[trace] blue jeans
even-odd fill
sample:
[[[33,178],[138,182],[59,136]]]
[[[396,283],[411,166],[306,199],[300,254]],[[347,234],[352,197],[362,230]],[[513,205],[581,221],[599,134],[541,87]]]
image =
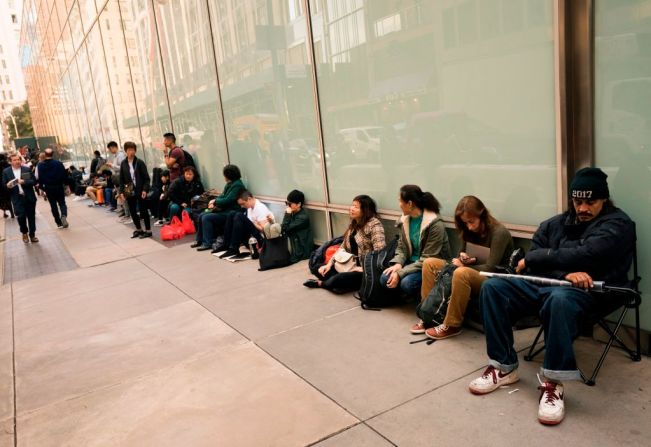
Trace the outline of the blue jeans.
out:
[[[512,327],[516,321],[525,316],[540,315],[546,346],[542,370],[543,376],[554,381],[580,380],[572,345],[580,332],[582,317],[595,306],[595,298],[583,290],[571,287],[542,287],[520,279],[509,279],[494,278],[483,282],[480,293],[480,307],[483,317],[489,364],[505,372],[510,372],[518,367],[517,354],[513,347],[513,336]]]
[[[201,243],[202,246],[211,246],[218,234],[223,232],[225,224],[229,216],[234,211],[222,211],[218,212],[205,212],[200,215],[197,220],[196,231],[196,242]]]
[[[420,296],[421,287],[422,281],[422,271],[411,273],[405,276],[400,279],[399,286],[404,293],[409,296]],[[389,279],[388,275],[382,274],[380,278],[380,284],[385,287]]]
[[[181,218],[181,214],[183,210],[188,211],[189,214],[191,212],[191,208],[187,207],[183,209],[182,209],[181,205],[171,202],[168,207],[168,218],[170,219],[174,216]]]
[[[115,208],[117,204],[116,201],[113,196],[113,189],[111,188],[104,188],[104,197],[105,205],[112,207],[110,208]]]

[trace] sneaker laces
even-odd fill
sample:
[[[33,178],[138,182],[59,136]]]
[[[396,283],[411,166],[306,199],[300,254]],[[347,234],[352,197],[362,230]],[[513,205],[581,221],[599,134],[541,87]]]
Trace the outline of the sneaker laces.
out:
[[[497,377],[496,368],[491,365],[489,365],[485,370],[482,375],[481,377],[484,378],[489,379],[487,378],[492,378],[493,382],[497,384]]]
[[[537,376],[540,385],[537,389],[541,391],[541,401],[544,395],[545,403],[550,405],[555,406],[555,402],[561,398],[556,394],[557,388],[557,384],[553,382],[540,380],[542,379],[538,373]]]

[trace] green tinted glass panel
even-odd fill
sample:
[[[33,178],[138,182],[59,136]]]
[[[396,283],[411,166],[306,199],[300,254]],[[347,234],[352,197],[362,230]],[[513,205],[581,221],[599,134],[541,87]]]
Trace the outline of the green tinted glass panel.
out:
[[[479,196],[499,219],[513,223],[535,225],[556,212],[556,172],[554,80],[553,1],[508,1],[422,2],[315,0],[312,15],[315,53],[317,58],[319,97],[328,169],[328,183],[331,202],[346,205],[355,195],[365,193],[375,198],[380,208],[397,210],[398,189],[404,184],[417,184],[433,193],[443,203],[443,214],[450,216],[461,196],[472,194]]]
[[[595,19],[595,108],[596,164],[607,173],[611,195],[617,205],[630,215],[637,223],[638,250],[639,268],[641,272],[649,272],[651,265],[651,230],[647,224],[651,219],[651,51],[649,28],[651,21],[651,0],[635,1],[608,1],[600,0],[596,2]],[[641,321],[644,328],[651,331],[651,306],[645,306],[643,300]],[[646,273],[642,273],[643,279],[641,286],[644,292],[651,292]]]

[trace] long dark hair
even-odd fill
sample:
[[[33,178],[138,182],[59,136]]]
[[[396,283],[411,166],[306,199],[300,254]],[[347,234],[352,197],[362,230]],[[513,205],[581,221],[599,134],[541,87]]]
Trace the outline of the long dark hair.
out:
[[[364,227],[372,218],[377,217],[377,207],[375,202],[370,196],[366,195],[357,195],[353,200],[353,202],[357,201],[360,205],[361,217],[359,221],[355,219],[351,219],[349,227],[347,231],[349,233],[360,229]]]
[[[486,236],[489,232],[498,222],[491,214],[480,199],[475,196],[469,195],[461,198],[455,210],[455,226],[462,239],[467,242],[474,242]],[[477,233],[471,232],[461,218],[464,213],[480,219],[480,231]]]
[[[406,203],[410,201],[418,208],[421,210],[426,210],[434,212],[438,214],[441,207],[439,201],[429,192],[423,192],[419,186],[415,185],[403,185],[400,189],[400,197],[402,201]]]

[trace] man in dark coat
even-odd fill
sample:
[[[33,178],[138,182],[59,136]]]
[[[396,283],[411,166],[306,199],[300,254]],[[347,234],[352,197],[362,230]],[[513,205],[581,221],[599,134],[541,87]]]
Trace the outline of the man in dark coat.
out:
[[[58,228],[68,228],[67,214],[67,210],[64,187],[68,180],[67,174],[64,165],[59,161],[54,159],[54,150],[50,147],[45,150],[45,160],[39,163],[37,167],[37,175],[39,184],[45,192],[48,199],[55,222]]]
[[[517,370],[518,365],[517,354],[513,347],[512,326],[520,317],[539,314],[545,335],[545,357],[539,377],[541,394],[538,413],[539,422],[548,425],[560,424],[564,416],[564,380],[581,380],[572,345],[580,330],[584,317],[597,309],[611,304],[608,295],[590,293],[594,280],[601,280],[611,285],[624,285],[632,262],[635,243],[635,227],[633,221],[610,201],[606,174],[598,168],[585,168],[578,171],[570,186],[571,205],[569,210],[542,223],[534,235],[531,249],[517,266],[517,272],[569,281],[574,286],[542,286],[520,279],[490,279],[483,283],[480,294],[480,303],[483,315],[489,361],[489,365],[482,375],[470,383],[469,388],[473,394],[487,394],[504,385],[518,381]]]
[[[35,220],[36,195],[34,191],[35,180],[29,167],[23,166],[20,154],[16,153],[10,157],[11,166],[5,168],[2,174],[2,183],[9,189],[11,196],[11,200],[18,220],[23,242],[39,243],[39,241],[35,234],[36,229]]]

